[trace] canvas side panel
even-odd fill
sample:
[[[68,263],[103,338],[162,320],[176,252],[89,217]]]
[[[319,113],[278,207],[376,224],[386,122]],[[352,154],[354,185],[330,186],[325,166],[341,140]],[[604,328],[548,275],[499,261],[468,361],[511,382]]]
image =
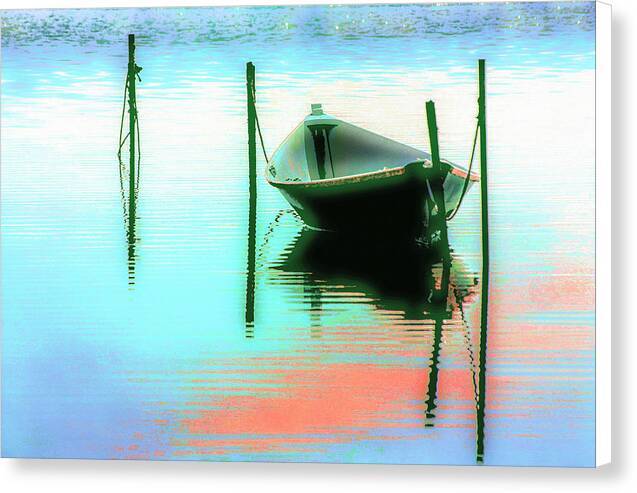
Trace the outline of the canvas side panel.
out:
[[[611,233],[611,128],[611,6],[601,2],[596,2],[596,180],[596,360],[596,465],[600,466],[611,462]]]

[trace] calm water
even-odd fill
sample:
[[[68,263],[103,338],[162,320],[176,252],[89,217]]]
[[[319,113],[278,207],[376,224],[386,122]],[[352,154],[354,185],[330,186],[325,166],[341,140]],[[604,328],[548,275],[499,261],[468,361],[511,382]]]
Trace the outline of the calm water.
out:
[[[471,464],[477,463],[476,403],[480,378],[486,378],[485,464],[594,465],[594,7],[593,3],[188,9],[16,11],[2,13],[1,201],[2,263],[2,452],[6,456]],[[247,156],[244,72],[248,59],[256,64],[259,115],[269,153],[319,101],[333,115],[417,147],[428,148],[424,102],[435,99],[443,157],[466,165],[477,115],[477,58],[487,59],[491,260],[487,353],[480,350],[480,215],[478,186],[471,190],[450,229],[453,260],[449,286],[441,286],[442,267],[420,256],[397,255],[381,263],[363,247],[340,245],[306,230],[283,198],[259,176],[253,327],[245,324],[248,237]],[[142,154],[136,230],[129,246],[116,155],[129,31],[137,34],[137,63],[144,68],[138,90]],[[477,371],[481,357],[486,363],[486,376]]]

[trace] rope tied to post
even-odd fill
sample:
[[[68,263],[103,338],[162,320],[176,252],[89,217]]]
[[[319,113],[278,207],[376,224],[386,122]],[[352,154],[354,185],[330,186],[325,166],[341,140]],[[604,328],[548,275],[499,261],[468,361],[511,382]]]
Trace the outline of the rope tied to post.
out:
[[[265,147],[261,129],[258,114],[256,103],[256,89],[254,85],[251,87],[253,101],[254,109],[255,120],[257,129],[262,150],[266,164],[269,164],[269,161]]]
[[[472,148],[468,167],[466,176],[464,181],[462,190],[457,205],[451,213],[447,215],[447,220],[452,220],[455,216],[459,210],[468,189],[471,173],[477,142],[478,133],[480,126],[480,121],[479,116],[476,116],[477,121],[474,135]]]
[[[127,73],[125,80],[123,103],[121,115],[119,137],[119,143],[117,155],[120,165],[120,181],[123,181],[122,171],[123,163],[121,157],[122,148],[130,136],[130,131],[122,138],[123,132],[124,122],[126,111],[127,100],[129,85],[129,77]],[[137,197],[138,192],[140,171],[141,153],[141,146],[138,113],[136,103],[136,101],[133,102],[133,107],[129,108],[129,112],[133,111],[134,115],[136,131],[137,155],[136,177],[135,190],[134,192]],[[141,78],[139,74],[142,70],[142,67],[135,65],[135,76],[141,83]]]

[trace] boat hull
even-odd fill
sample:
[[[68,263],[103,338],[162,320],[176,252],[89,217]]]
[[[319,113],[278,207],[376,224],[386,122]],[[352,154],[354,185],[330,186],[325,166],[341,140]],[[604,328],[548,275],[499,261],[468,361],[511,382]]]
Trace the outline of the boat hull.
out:
[[[427,169],[415,163],[404,167],[346,178],[309,183],[273,183],[280,191],[306,224],[315,229],[355,235],[418,238],[426,234],[429,212],[428,204]],[[454,196],[446,197],[446,201],[452,202],[460,192],[462,180],[454,175],[449,174],[444,185]]]
[[[312,113],[292,131],[275,152],[266,167],[265,176],[268,182],[280,191],[303,220],[311,228],[355,235],[427,238],[430,211],[433,207],[431,183],[439,183],[439,171],[435,171],[429,154],[325,114],[314,104]],[[456,209],[465,184],[470,186],[477,178],[456,165],[443,160],[441,167],[445,174],[443,187],[446,212],[451,213]]]

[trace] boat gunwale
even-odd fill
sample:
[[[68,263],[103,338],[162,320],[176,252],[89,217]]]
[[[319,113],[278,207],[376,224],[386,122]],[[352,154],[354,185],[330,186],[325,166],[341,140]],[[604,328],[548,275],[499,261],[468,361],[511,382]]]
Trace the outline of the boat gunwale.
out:
[[[407,167],[411,164],[416,164],[430,162],[416,161],[400,166],[391,168],[385,168],[380,170],[341,177],[306,181],[279,181],[270,179],[266,171],[266,181],[276,188],[284,188],[288,187],[299,188],[319,188],[358,183],[378,179],[404,175],[407,171]],[[449,173],[453,174],[465,180],[469,172],[443,160],[443,164],[449,165]],[[472,172],[469,179],[474,182],[479,181],[479,177]],[[431,169],[431,167],[422,167],[425,169]]]
[[[449,172],[461,178],[466,179],[467,175],[470,175],[470,181],[475,182],[480,181],[480,177],[475,173],[469,171],[443,159],[442,158],[441,163],[449,166],[450,168]]]
[[[399,176],[405,173],[405,168],[411,164],[417,163],[428,164],[424,169],[430,169],[432,166],[430,159],[412,161],[408,163],[390,168],[386,167],[380,170],[334,178],[330,178],[317,180],[299,181],[280,181],[270,178],[270,173],[269,171],[271,163],[289,137],[295,133],[299,128],[306,125],[307,115],[280,143],[272,154],[270,159],[266,159],[266,166],[264,172],[264,176],[267,182],[276,188],[284,188],[290,186],[297,188],[318,188],[342,185],[352,183],[356,183],[393,176]],[[449,167],[448,172],[466,180],[468,174],[471,182],[478,182],[480,179],[478,175],[463,168],[444,159],[441,159],[441,163]],[[422,152],[418,149],[389,138],[385,136],[350,123],[330,115],[324,115],[329,116],[334,120],[362,130],[371,134],[376,137],[410,147],[415,151]]]

